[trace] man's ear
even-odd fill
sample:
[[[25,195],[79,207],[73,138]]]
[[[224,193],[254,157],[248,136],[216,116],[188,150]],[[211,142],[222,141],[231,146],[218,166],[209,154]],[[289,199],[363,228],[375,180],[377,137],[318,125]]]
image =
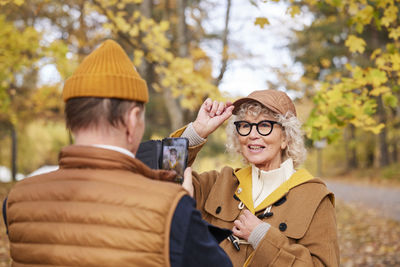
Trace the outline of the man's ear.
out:
[[[141,124],[143,119],[144,113],[144,109],[138,106],[134,106],[128,113],[127,120],[126,119],[127,133],[128,143],[132,143],[135,139],[135,135],[137,134],[137,127],[140,122]]]

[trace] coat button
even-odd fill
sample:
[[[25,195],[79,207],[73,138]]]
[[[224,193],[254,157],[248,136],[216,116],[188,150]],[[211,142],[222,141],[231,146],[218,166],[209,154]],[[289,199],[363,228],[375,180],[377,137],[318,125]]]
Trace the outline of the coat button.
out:
[[[220,207],[222,206],[218,206],[216,210],[216,214],[219,214],[220,213],[222,208]]]
[[[240,200],[236,195],[235,193],[233,196],[233,197],[235,200],[240,201]]]
[[[273,212],[266,212],[268,213],[258,215],[257,217],[260,219],[268,218],[272,216],[273,216]]]
[[[279,206],[283,204],[285,201],[286,203],[287,198],[286,200],[286,196],[283,196],[282,198],[277,201],[272,205],[277,206]]]
[[[238,188],[237,192],[239,195],[242,191],[242,188]]]
[[[283,232],[284,231],[287,229],[287,224],[285,223],[280,223],[279,226],[279,230]]]

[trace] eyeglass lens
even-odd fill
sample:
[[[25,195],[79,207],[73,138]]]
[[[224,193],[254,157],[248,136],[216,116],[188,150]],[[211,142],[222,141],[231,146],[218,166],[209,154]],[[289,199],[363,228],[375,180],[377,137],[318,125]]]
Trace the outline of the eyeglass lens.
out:
[[[273,123],[268,121],[261,121],[258,123],[251,123],[244,121],[237,121],[239,122],[235,122],[236,128],[239,134],[243,136],[249,135],[254,125],[256,128],[259,134],[264,136],[269,135],[272,131],[273,127]]]

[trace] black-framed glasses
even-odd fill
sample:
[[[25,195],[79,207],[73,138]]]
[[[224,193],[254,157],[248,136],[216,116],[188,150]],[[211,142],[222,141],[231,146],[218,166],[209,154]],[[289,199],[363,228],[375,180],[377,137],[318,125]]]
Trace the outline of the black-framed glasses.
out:
[[[260,135],[265,136],[269,135],[272,132],[274,124],[283,125],[280,123],[275,121],[265,120],[264,120],[257,123],[251,123],[247,121],[235,121],[234,123],[236,127],[238,134],[242,136],[246,136],[250,134],[252,130],[253,126],[256,126],[257,131]]]

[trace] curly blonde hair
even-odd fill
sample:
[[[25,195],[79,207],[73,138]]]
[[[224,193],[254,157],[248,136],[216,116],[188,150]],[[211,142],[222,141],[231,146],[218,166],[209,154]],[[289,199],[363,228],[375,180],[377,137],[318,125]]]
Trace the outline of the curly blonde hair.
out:
[[[241,153],[238,135],[235,127],[234,122],[238,120],[243,120],[247,114],[256,117],[260,115],[260,114],[275,118],[279,122],[282,124],[283,132],[288,142],[287,146],[282,153],[282,162],[289,158],[293,160],[294,167],[296,168],[304,162],[307,153],[305,148],[303,134],[301,128],[302,124],[301,123],[294,114],[288,112],[287,115],[277,114],[255,101],[251,101],[241,105],[237,115],[232,115],[226,128],[227,140],[226,148],[228,152],[236,155]]]

